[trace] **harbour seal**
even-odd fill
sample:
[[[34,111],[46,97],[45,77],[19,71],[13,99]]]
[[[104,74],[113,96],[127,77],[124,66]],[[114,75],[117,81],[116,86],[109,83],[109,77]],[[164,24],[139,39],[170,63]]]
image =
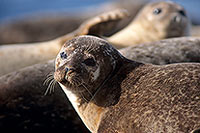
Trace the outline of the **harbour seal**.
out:
[[[160,65],[185,62],[199,62],[200,64],[200,37],[181,37],[177,38],[174,38],[162,40],[155,42],[140,44],[141,45],[130,46],[119,50],[122,55],[129,59],[145,63],[149,63],[153,64]]]
[[[106,39],[118,48],[147,42],[151,42],[161,40],[167,38],[175,37],[186,36],[190,35],[190,21],[188,17],[186,12],[183,7],[173,2],[165,1],[161,1],[163,2],[153,2],[148,4],[142,9],[139,12],[133,21],[127,26],[126,27],[110,37]]]
[[[142,133],[157,132],[157,133],[164,132],[172,133],[177,132],[189,132],[200,128],[200,64],[196,63],[166,65],[160,66],[142,63],[130,60],[124,57],[106,41],[97,37],[87,36],[80,36],[65,43],[56,58],[55,66],[54,79],[58,82],[69,99],[82,120],[91,132],[109,132],[113,133],[120,132],[138,132]]]

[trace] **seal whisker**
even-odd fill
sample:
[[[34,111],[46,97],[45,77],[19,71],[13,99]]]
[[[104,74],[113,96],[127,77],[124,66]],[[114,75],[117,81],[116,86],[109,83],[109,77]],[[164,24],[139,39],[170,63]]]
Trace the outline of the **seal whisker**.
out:
[[[100,91],[101,87],[98,89],[97,90],[94,94],[89,101],[90,102],[94,99],[95,101],[95,97],[99,91]],[[86,108],[87,108],[87,107],[86,106]]]
[[[85,101],[85,102],[89,102],[90,101],[86,99],[82,92],[80,92],[80,93],[82,97]]]
[[[44,80],[43,85],[47,85],[50,80],[54,79],[53,74],[50,74],[46,76],[48,77]]]
[[[90,45],[86,50],[87,53],[89,53],[89,50],[90,52],[93,47],[91,46],[93,46],[91,42]]]
[[[51,86],[54,81],[54,79],[52,79],[49,84],[48,87],[45,92],[44,95],[48,95],[46,94],[50,91],[51,92],[50,90]]]
[[[79,78],[77,77],[76,77],[72,80],[75,82],[73,82],[75,86],[81,86],[82,85],[83,87],[83,84]],[[79,93],[83,99],[87,102],[89,101],[83,94],[83,92],[88,91],[89,91],[86,87],[86,90],[83,90],[81,91],[76,88],[76,90],[75,91]],[[85,87],[84,86],[84,88],[85,88]]]
[[[47,76],[47,77],[55,75],[54,74],[54,72],[50,72]]]
[[[97,89],[93,96],[92,97],[89,102],[91,102],[95,97],[101,89],[101,88],[109,79],[112,74],[114,70],[111,72],[111,74],[109,74],[105,80],[103,82]]]
[[[51,85],[53,81],[54,80],[51,80],[44,94],[46,96],[48,93],[50,89]]]
[[[95,49],[95,47],[92,47],[89,51],[88,49],[88,53],[89,53]]]
[[[91,43],[90,46],[85,50],[88,54],[88,52],[92,47]]]
[[[84,87],[91,97],[93,97],[93,96],[89,89],[87,88],[85,83],[83,82],[80,84]]]
[[[54,92],[54,90],[56,82],[54,79],[50,89],[50,93],[53,92]]]
[[[87,88],[85,82],[77,77],[75,79],[78,84],[76,85],[79,86],[83,86],[87,92],[88,92],[91,97],[93,96],[89,89]],[[78,91],[82,93],[83,92],[85,91]],[[88,100],[87,99],[87,101],[88,101]]]
[[[43,84],[44,85],[48,85],[49,81],[53,80],[53,77],[49,77],[46,79],[45,80]]]
[[[54,79],[51,81],[53,81],[51,85],[50,92],[51,95],[51,92],[54,92],[54,89],[56,81]]]
[[[81,82],[76,76],[73,80],[73,84],[76,86],[80,86]]]
[[[53,82],[53,80],[52,80],[49,85],[49,94],[51,94],[51,89]]]
[[[82,93],[86,91],[87,90],[80,90],[76,89],[76,92],[82,92]]]
[[[53,93],[55,90],[55,85],[58,83],[54,80],[55,81],[53,87]]]
[[[51,72],[45,77],[50,78],[48,77],[53,77],[54,73],[55,72]]]

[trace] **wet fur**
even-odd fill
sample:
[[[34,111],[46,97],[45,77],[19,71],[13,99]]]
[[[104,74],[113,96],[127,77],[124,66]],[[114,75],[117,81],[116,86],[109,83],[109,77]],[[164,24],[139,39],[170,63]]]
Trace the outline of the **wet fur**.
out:
[[[96,37],[86,36],[81,36],[66,43],[61,51],[64,50],[70,55],[66,62],[60,59],[58,54],[56,61],[56,70],[54,76],[55,79],[62,84],[77,96],[79,104],[77,111],[79,112],[81,118],[88,128],[93,132],[114,132],[138,132],[142,133],[157,132],[190,132],[200,127],[200,64],[195,63],[187,64],[178,64],[158,66],[155,65],[145,64],[129,60],[119,54],[120,53],[105,41]],[[82,56],[86,54],[85,51],[87,47],[92,47],[90,55],[95,56],[97,63],[100,59],[101,63],[96,64],[101,68],[100,75],[96,81],[92,81],[91,77],[83,76],[86,75],[92,71],[85,71],[83,74],[80,70],[85,70],[81,63],[84,58]],[[76,68],[75,75],[78,74],[82,80],[86,80],[87,88],[93,96],[91,97],[86,89],[81,96],[76,90],[82,91],[86,88],[82,86],[73,86],[66,81],[66,74],[63,71],[65,66]],[[78,52],[73,55],[69,54],[76,49]],[[88,97],[88,102],[82,97],[84,96]]]

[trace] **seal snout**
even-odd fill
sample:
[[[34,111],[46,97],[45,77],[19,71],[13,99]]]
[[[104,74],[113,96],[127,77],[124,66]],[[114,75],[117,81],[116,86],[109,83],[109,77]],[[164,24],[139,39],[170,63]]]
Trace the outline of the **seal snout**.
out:
[[[73,68],[67,67],[64,68],[62,67],[58,68],[54,73],[54,79],[58,82],[63,82],[67,81],[67,77],[69,77],[75,70]]]
[[[71,68],[67,68],[69,67],[65,68],[66,75],[70,75],[71,73],[75,72],[75,69]]]
[[[58,82],[62,82],[66,80],[65,78],[66,74],[66,71],[68,71],[68,67],[67,69],[66,67],[64,71],[63,68],[61,68],[61,67],[57,69],[54,73],[54,79]]]
[[[69,68],[67,66],[65,69],[66,74],[69,70]]]
[[[175,16],[174,16],[173,20],[175,21],[173,22],[180,23],[182,21],[182,17],[177,15]]]
[[[180,11],[176,11],[178,12],[173,18],[174,22],[179,23],[183,22],[182,21],[182,18],[187,16],[186,15],[186,14],[184,10],[178,10]]]

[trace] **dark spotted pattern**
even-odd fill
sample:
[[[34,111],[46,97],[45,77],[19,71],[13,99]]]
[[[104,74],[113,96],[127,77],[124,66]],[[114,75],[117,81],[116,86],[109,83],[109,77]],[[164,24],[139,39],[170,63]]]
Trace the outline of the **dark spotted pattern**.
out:
[[[159,65],[170,64],[174,63],[187,62],[200,62],[200,38],[198,37],[183,37],[179,38],[167,39],[156,42],[142,44],[121,49],[120,51],[126,58],[137,61]]]
[[[115,49],[105,41],[96,37],[88,36],[82,36],[67,42],[63,47],[60,52],[65,51],[68,55],[66,61],[60,59],[60,56],[57,56],[56,63],[56,70],[54,74],[55,80],[65,86],[67,90],[72,92],[83,102],[77,107],[81,115],[80,116],[86,125],[90,128],[92,132],[115,133],[115,132],[126,133],[182,133],[196,131],[200,126],[200,64],[196,63],[166,65],[160,66],[141,63],[129,60],[124,57]],[[66,78],[64,70],[65,66],[75,69],[74,74],[81,79],[87,84],[87,88],[91,93],[93,97],[87,97],[88,102],[77,92],[84,90],[85,87],[73,85],[68,78],[76,79],[69,74]],[[94,71],[81,62],[84,62],[86,56],[93,57],[96,63],[94,68],[95,72],[99,66],[100,72],[96,80],[91,80],[91,75],[88,75]],[[89,92],[88,91],[84,91],[82,95],[87,96]],[[84,71],[77,71],[79,70],[86,70]],[[64,83],[63,80],[67,80]]]
[[[134,69],[130,73],[126,74],[127,77],[121,81],[118,80],[118,77],[126,73],[123,71],[126,70],[131,69],[131,64],[128,69],[126,64],[122,70],[116,75],[115,79],[116,84],[121,84],[121,94],[119,102],[115,105],[110,107],[108,111],[103,118],[99,128],[99,132],[113,132],[155,133],[182,133],[191,132],[192,130],[200,127],[200,64],[179,64],[162,66],[144,65]]]

